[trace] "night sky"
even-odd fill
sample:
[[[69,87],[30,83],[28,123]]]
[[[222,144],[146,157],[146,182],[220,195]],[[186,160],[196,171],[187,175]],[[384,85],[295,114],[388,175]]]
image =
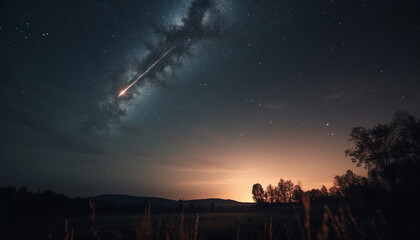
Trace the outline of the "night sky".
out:
[[[357,168],[343,153],[353,145],[348,141],[351,128],[356,126],[371,127],[379,123],[389,122],[396,111],[403,110],[420,118],[420,1],[360,0],[291,0],[263,1],[205,0],[59,1],[1,0],[0,11],[1,146],[0,165],[0,186],[26,186],[31,190],[48,189],[71,196],[85,196],[112,193],[183,199],[219,197],[252,202],[251,190],[253,183],[276,184],[280,178],[302,183],[304,189],[331,185],[334,177],[350,169],[359,174],[367,174],[363,168]],[[169,53],[119,98],[119,93],[171,48]]]

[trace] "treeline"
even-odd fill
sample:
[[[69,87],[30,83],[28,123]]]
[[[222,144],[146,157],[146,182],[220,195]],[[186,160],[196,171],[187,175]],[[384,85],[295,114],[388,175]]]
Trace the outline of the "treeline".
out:
[[[1,216],[9,219],[18,218],[22,216],[32,217],[47,216],[68,216],[89,215],[90,210],[89,207],[89,199],[77,197],[75,198],[70,198],[62,194],[58,194],[50,190],[39,191],[35,192],[28,191],[26,187],[24,187],[17,189],[14,187],[0,187],[0,206]]]
[[[0,217],[3,219],[17,219],[23,217],[59,217],[82,216],[89,216],[92,210],[89,203],[90,197],[81,198],[81,197],[70,198],[62,194],[58,194],[50,190],[38,191],[34,192],[28,191],[26,187],[24,187],[17,189],[14,187],[0,187]],[[103,201],[93,198],[96,208],[96,215],[125,215],[143,213],[145,208],[151,204],[155,213],[168,213],[179,212],[179,205],[171,206],[163,206],[154,204],[147,201],[136,203],[120,203],[113,201]]]
[[[7,221],[24,217],[60,217],[83,216],[89,216],[92,210],[89,203],[90,197],[81,198],[81,197],[70,198],[62,194],[58,194],[50,190],[38,191],[34,192],[28,191],[26,187],[24,187],[17,189],[14,187],[0,187],[0,217],[2,221]],[[101,201],[94,199],[97,215],[120,215],[142,213],[144,210],[150,203],[146,202],[138,203],[122,203]],[[178,211],[177,209],[154,206],[157,213],[162,212],[174,212]]]
[[[319,189],[314,189],[303,191],[300,185],[296,185],[290,180],[281,179],[276,186],[269,184],[265,191],[262,186],[262,185],[258,183],[253,185],[252,192],[254,201],[258,204],[268,204],[291,203],[300,202],[304,193],[311,201],[324,203],[334,201],[339,201],[345,198],[348,200],[358,200],[360,197],[360,193],[365,191],[369,184],[368,178],[354,174],[350,169],[342,176],[336,176],[334,179],[334,185],[328,189],[324,185]]]

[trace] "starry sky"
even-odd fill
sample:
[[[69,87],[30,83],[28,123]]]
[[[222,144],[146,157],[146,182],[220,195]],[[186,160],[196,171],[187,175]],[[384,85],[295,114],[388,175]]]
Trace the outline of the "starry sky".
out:
[[[366,174],[364,169],[355,167],[343,152],[353,145],[348,141],[351,127],[360,126],[369,127],[390,121],[397,110],[404,110],[420,118],[420,1],[362,0],[259,0],[240,1],[228,0],[132,0],[112,1],[0,0],[0,77],[1,85],[0,186],[27,186],[30,190],[49,189],[71,196],[84,196],[112,193],[183,199],[219,197],[252,202],[251,190],[253,183],[276,184],[280,178],[302,183],[304,189],[331,186],[334,177],[350,169],[359,174]],[[173,49],[121,97],[117,97],[120,92],[142,74],[169,49]]]

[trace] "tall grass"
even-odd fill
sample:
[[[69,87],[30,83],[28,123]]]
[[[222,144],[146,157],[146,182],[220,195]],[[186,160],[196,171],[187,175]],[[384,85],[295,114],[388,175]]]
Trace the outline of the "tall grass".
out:
[[[323,214],[323,220],[322,225],[317,234],[317,239],[320,240],[326,240],[328,237],[329,233],[329,229],[328,224],[329,216],[327,212],[325,211]]]
[[[68,221],[66,218],[65,223],[65,233],[64,240],[73,240],[74,233],[74,229],[72,228],[71,232],[68,231]]]
[[[173,218],[171,222],[166,228],[164,234],[166,240],[174,239],[181,240],[198,240],[199,215],[198,213],[194,222],[193,230],[189,233],[185,227],[185,214],[183,210],[182,210],[180,215],[180,219],[178,227],[178,231],[176,231],[175,223]],[[151,213],[151,208],[149,204],[145,209],[145,213],[140,223],[136,229],[136,236],[137,240],[149,240],[153,239],[154,234],[156,240],[159,240],[161,235],[161,229],[162,221],[160,218],[158,221],[157,227],[153,228],[152,224]],[[175,232],[179,232],[176,235]]]
[[[385,221],[380,211],[378,211],[379,221],[371,220],[367,226],[360,223],[352,214],[349,205],[340,206],[334,213],[329,207],[325,205],[322,217],[322,221],[319,229],[311,229],[311,206],[309,197],[303,194],[301,203],[304,211],[299,214],[294,207],[296,221],[299,228],[300,235],[293,235],[291,227],[285,222],[281,225],[275,225],[271,216],[269,222],[265,221],[264,225],[263,234],[259,239],[269,240],[280,239],[285,235],[287,240],[294,239],[308,240],[315,239],[319,240],[334,239],[340,239],[344,240],[357,239],[383,239],[384,237],[380,230],[380,226],[385,226]],[[197,214],[193,222],[193,226],[186,228],[184,207],[179,216],[179,221],[172,220],[165,225],[162,224],[162,219],[159,219],[155,225],[152,224],[151,209],[149,204],[145,210],[144,214],[135,230],[135,235],[137,240],[150,240],[154,239],[159,240],[162,238],[168,240],[191,240],[206,239],[206,235],[200,236],[199,232],[200,215]],[[90,218],[91,222],[91,232],[94,239],[100,239],[98,229],[96,225],[96,206],[92,199],[89,202],[91,210]],[[65,224],[65,231],[64,240],[73,240],[74,234],[74,230],[69,231],[68,222],[66,219]],[[243,239],[249,239],[249,236],[243,235],[247,233],[241,232],[241,225],[238,225],[236,232],[233,236],[236,240]],[[283,226],[285,229],[277,229],[276,226]]]
[[[98,234],[98,230],[96,226],[96,204],[94,202],[92,196],[89,200],[89,204],[91,211],[90,217],[91,223],[91,233],[93,234],[94,240],[99,240],[100,238]]]
[[[199,214],[197,213],[196,219],[195,223],[194,230],[193,240],[197,240],[198,238],[198,230],[199,218]]]
[[[145,213],[142,219],[140,224],[136,229],[136,236],[138,240],[150,239],[152,235],[152,231],[151,214],[151,209],[150,205],[148,205],[145,210]]]

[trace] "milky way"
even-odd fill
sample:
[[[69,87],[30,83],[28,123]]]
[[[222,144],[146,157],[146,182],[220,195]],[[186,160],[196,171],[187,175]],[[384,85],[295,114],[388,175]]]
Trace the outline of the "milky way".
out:
[[[122,90],[120,92],[117,97],[120,97],[124,95],[127,91],[128,90],[137,82],[143,77],[157,64],[168,54],[169,54],[176,45],[174,45],[166,52],[154,63],[145,71],[135,79],[132,83]]]
[[[176,45],[176,48],[172,52],[170,58],[165,59],[161,65],[155,67],[154,73],[163,73],[165,67],[170,67],[174,69],[181,67],[181,63],[180,58],[188,54],[193,46],[203,40],[220,37],[223,35],[222,26],[220,25],[222,17],[213,0],[194,0],[191,4],[182,20],[180,25],[174,25],[167,27],[156,24],[155,28],[157,39],[153,39],[155,43],[148,43],[148,56],[140,63],[134,69],[140,72],[146,66],[154,66],[153,62],[160,57],[162,50],[170,48]],[[132,91],[127,93],[124,98],[114,99],[107,99],[101,103],[95,111],[90,116],[82,131],[86,134],[100,136],[106,136],[109,132],[109,125],[113,123],[118,123],[120,117],[125,114],[127,108],[135,97],[137,91],[143,87],[146,81],[153,83],[164,83],[165,79],[159,79],[152,75],[147,78],[139,79],[139,83],[134,86]],[[111,89],[111,94],[119,93],[127,80],[122,77],[128,69],[122,71],[118,74],[116,74],[113,80],[113,89]]]

